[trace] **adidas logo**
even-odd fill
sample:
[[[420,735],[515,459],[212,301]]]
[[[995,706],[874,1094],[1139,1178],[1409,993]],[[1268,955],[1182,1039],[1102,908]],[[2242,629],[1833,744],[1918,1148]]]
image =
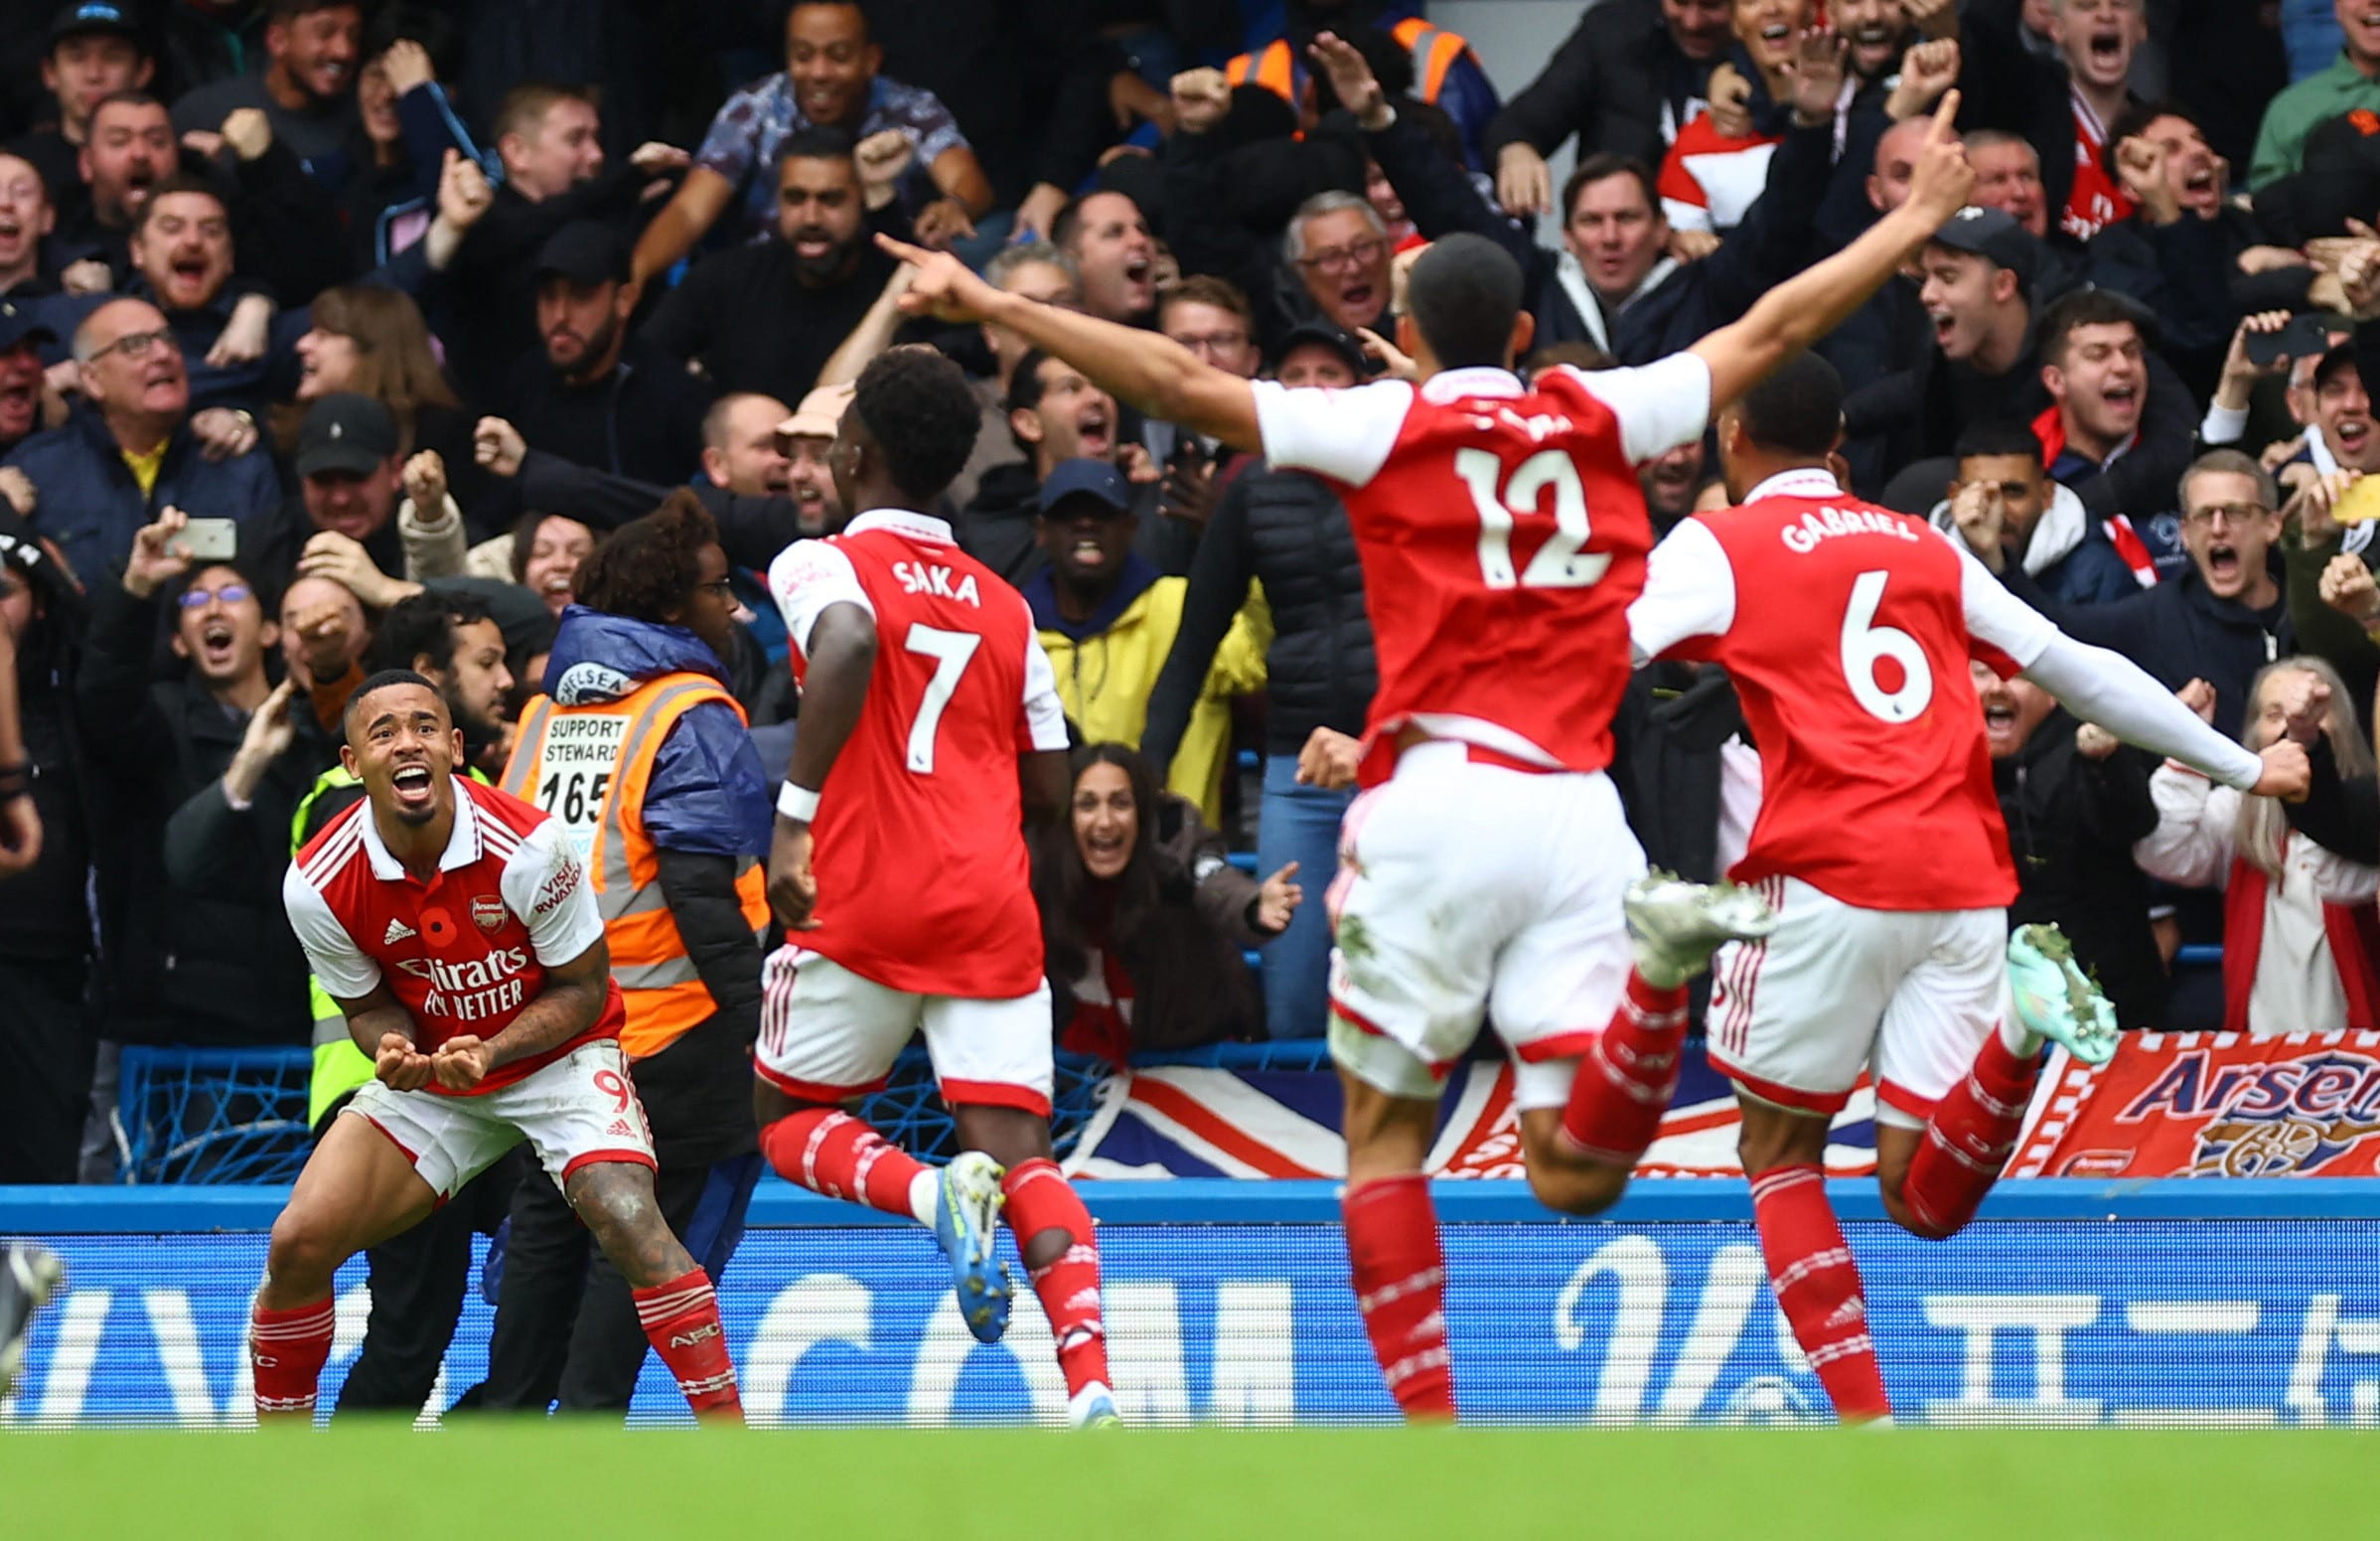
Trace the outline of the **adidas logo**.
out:
[[[383,938],[383,945],[392,945],[408,939],[414,938],[417,934],[414,930],[408,927],[399,919],[391,918]]]
[[[611,1137],[634,1138],[635,1132],[625,1119],[616,1119],[608,1130],[607,1135]]]

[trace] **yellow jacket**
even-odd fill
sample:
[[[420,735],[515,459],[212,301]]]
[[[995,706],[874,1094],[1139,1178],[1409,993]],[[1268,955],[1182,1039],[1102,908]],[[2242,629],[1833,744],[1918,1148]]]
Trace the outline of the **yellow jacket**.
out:
[[[1188,579],[1158,576],[1127,598],[1119,595],[1120,609],[1106,607],[1086,628],[1058,624],[1047,580],[1028,586],[1041,641],[1055,671],[1058,691],[1068,715],[1088,742],[1116,741],[1139,747],[1148,702],[1179,627]],[[1229,697],[1263,689],[1266,680],[1264,658],[1272,636],[1269,610],[1260,591],[1240,610],[1218,650],[1170,770],[1167,789],[1198,804],[1207,823],[1220,828],[1222,782],[1230,735]]]

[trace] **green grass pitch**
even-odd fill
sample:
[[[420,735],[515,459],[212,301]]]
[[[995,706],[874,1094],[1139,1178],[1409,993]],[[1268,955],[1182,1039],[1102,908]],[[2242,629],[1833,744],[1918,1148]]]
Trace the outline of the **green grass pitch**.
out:
[[[991,1537],[1339,1541],[1496,1541],[1545,1535],[1574,1541],[1666,1541],[1986,1537],[2008,1541],[2310,1534],[2368,1535],[2371,1437],[2333,1432],[2247,1434],[1882,1431],[1205,1430],[1069,1435],[1037,1431],[757,1433],[716,1436],[550,1424],[460,1427],[429,1435],[392,1427],[259,1435],[19,1434],[0,1439],[0,1505],[10,1536],[30,1538],[303,1538],[312,1541],[478,1537],[736,1541],[967,1541]]]

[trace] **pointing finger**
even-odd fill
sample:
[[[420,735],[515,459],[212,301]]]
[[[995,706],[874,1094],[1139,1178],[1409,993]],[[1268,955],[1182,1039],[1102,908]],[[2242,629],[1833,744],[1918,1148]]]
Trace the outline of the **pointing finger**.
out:
[[[1934,114],[1927,138],[1928,146],[1950,142],[1956,139],[1955,121],[1962,93],[1954,87],[1945,93]]]
[[[886,233],[878,232],[875,237],[880,249],[902,261],[917,265],[923,265],[931,253],[923,247],[904,242]]]

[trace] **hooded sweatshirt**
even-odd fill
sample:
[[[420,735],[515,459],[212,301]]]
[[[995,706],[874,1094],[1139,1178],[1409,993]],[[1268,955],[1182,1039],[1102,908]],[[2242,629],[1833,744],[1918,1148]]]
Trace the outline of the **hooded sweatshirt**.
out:
[[[1181,623],[1187,578],[1162,576],[1140,554],[1127,555],[1114,588],[1089,618],[1079,623],[1066,620],[1059,611],[1054,576],[1046,570],[1022,587],[1069,717],[1089,743],[1117,741],[1137,748],[1144,731],[1148,702]],[[1244,610],[1218,649],[1169,769],[1167,789],[1199,805],[1210,827],[1220,827],[1222,773],[1231,730],[1227,696],[1261,690],[1265,682],[1264,653],[1271,637],[1259,634]]]
[[[717,1006],[716,1014],[635,1065],[636,1080],[663,1166],[713,1161],[755,1150],[746,1062],[759,1022],[761,947],[738,906],[733,882],[744,858],[765,858],[773,829],[773,784],[734,705],[707,700],[680,715],[658,750],[643,806],[644,826],[660,850],[662,886],[689,958]],[[684,628],[645,622],[571,605],[564,610],[544,679],[559,705],[616,700],[658,677],[673,673],[702,674],[731,689],[726,667],[703,641]]]
[[[2095,529],[2079,496],[2067,485],[2051,482],[2052,501],[2035,526],[2021,559],[2022,570],[2053,598],[2067,604],[2103,603],[2128,597],[2142,586],[2104,529]],[[1955,537],[1958,533],[1948,499],[1935,504],[1928,518],[1939,529]]]

